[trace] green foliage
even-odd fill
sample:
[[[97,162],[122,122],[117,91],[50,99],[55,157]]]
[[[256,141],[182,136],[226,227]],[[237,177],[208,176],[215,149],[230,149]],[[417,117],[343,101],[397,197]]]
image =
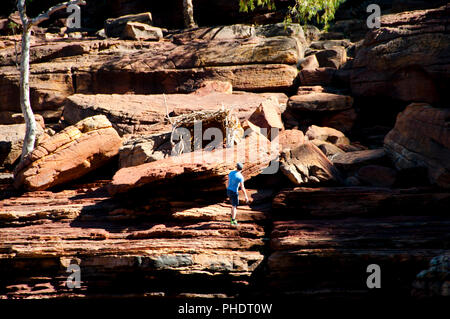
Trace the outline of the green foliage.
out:
[[[14,22],[12,21],[11,20],[8,24],[8,28],[12,31],[13,34],[16,34],[19,29],[20,26]]]
[[[334,15],[338,7],[346,0],[293,0],[294,4],[288,8],[288,12],[285,19],[285,23],[290,23],[294,19],[303,24],[315,19],[316,23],[327,27],[330,21],[334,19]],[[275,9],[275,0],[239,0],[240,10],[246,12],[254,10],[256,6],[266,7],[270,10]]]

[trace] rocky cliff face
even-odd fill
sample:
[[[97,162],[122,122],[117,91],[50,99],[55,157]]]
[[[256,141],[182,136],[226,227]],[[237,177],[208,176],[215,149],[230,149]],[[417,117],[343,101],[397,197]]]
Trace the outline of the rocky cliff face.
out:
[[[369,31],[362,43],[353,43],[335,28],[349,17],[341,15],[332,32],[322,32],[311,26],[268,24],[260,26],[236,25],[186,30],[156,30],[147,23],[158,21],[157,11],[136,22],[129,16],[110,21],[118,34],[133,37],[132,27],[139,28],[139,40],[93,37],[80,33],[80,39],[64,38],[54,34],[33,37],[31,61],[31,96],[41,134],[34,151],[19,163],[18,154],[24,131],[18,99],[19,73],[15,66],[14,37],[1,37],[0,70],[0,299],[132,297],[158,298],[301,297],[305,300],[359,300],[371,298],[398,298],[412,300],[447,296],[450,192],[449,187],[450,139],[448,105],[448,5],[438,8],[383,16],[381,29]],[[230,225],[230,204],[225,192],[227,175],[241,161],[250,203],[241,199],[237,211],[238,225]],[[367,287],[367,266],[375,264],[382,268],[382,290]],[[81,269],[81,284],[73,289],[67,282],[72,269]],[[114,1],[113,10],[120,4],[124,14],[132,13],[135,1]],[[173,129],[184,126],[191,135],[187,141],[176,140]],[[142,40],[147,31],[159,35]],[[196,132],[199,119],[205,126]],[[371,109],[376,101],[381,101],[377,110]],[[207,130],[220,125],[213,135]]]

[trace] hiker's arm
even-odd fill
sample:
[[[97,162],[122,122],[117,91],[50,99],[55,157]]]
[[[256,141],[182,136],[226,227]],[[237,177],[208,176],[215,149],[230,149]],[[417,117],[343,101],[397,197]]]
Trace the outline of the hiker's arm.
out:
[[[246,190],[244,184],[244,182],[239,183],[241,184],[241,187],[243,192],[245,196],[246,202],[248,203],[249,201]]]

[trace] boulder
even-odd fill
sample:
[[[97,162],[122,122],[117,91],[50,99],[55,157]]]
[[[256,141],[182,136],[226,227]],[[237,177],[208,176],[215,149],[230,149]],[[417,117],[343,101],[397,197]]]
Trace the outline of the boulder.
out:
[[[319,68],[319,63],[316,57],[316,55],[311,55],[299,60],[298,66],[300,70],[313,70]]]
[[[385,166],[375,165],[369,165],[361,167],[358,171],[356,175],[359,180],[364,183],[370,185],[377,187],[392,187],[396,181],[397,176],[397,172],[393,169]]]
[[[333,165],[321,151],[320,149],[310,142],[307,142],[293,149],[284,149],[280,155],[280,168],[284,175],[288,177],[290,181],[297,185],[309,184],[310,185],[318,184],[326,182],[331,183],[335,183],[340,180],[339,173]]]
[[[164,133],[154,134],[130,139],[124,142],[123,146],[119,149],[119,168],[135,166],[150,162],[159,160],[170,156],[172,149],[170,142],[170,132]]]
[[[108,188],[110,194],[115,195],[146,187],[156,187],[161,189],[161,185],[169,187],[179,187],[187,182],[190,186],[189,192],[195,189],[213,191],[219,189],[223,189],[228,173],[235,168],[237,162],[244,163],[243,175],[245,179],[258,175],[278,156],[279,148],[271,150],[271,144],[266,137],[254,132],[234,147],[228,148],[221,148],[210,151],[201,150],[170,157],[160,160],[136,166],[123,168],[117,172]],[[199,181],[199,185],[194,184]],[[188,192],[184,190],[179,192]]]
[[[233,92],[232,84],[228,81],[217,81],[211,80],[213,81],[204,81],[200,86],[198,89],[191,93],[192,94],[204,96],[213,93],[223,93],[232,94]]]
[[[353,104],[353,98],[349,96],[333,94],[329,93],[319,93],[313,92],[309,94],[297,95],[291,96],[288,102],[287,107],[292,111],[314,112],[333,111],[337,111],[346,110],[351,108]]]
[[[411,104],[402,112],[397,117],[396,123],[394,127],[386,136],[384,142],[384,148],[398,170],[402,170],[418,168],[426,168],[430,182],[446,188],[450,188],[450,130],[448,122],[450,115],[450,109],[439,109],[426,104]]]
[[[26,126],[25,124],[11,124],[7,125],[0,125],[0,167],[5,167],[11,168],[21,156],[24,138],[25,138]],[[41,126],[37,125],[36,145],[40,140],[44,139],[44,132]]]
[[[70,126],[41,143],[19,163],[14,172],[15,176],[14,186],[17,188],[22,187],[28,190],[41,190],[73,180],[82,176],[89,172],[98,168],[107,162],[117,154],[122,143],[121,139],[105,116],[100,115],[87,118],[72,126]]]
[[[311,142],[315,145],[329,158],[336,154],[340,154],[345,153],[342,149],[331,143],[324,141],[316,139],[311,140]]]
[[[350,131],[354,126],[357,119],[357,114],[354,108],[343,110],[344,111],[333,112],[329,114],[325,114],[321,119],[320,125],[322,126],[334,128],[345,133]]]
[[[363,166],[373,164],[389,164],[386,154],[383,148],[377,149],[358,151],[349,152],[337,154],[333,156],[332,161],[335,166],[345,171],[354,171]]]
[[[144,23],[148,25],[152,25],[152,16],[150,12],[144,12],[146,13],[132,14],[123,16],[116,18],[110,18],[105,21],[105,32],[108,37],[120,37],[125,29],[128,22],[137,22]]]
[[[72,124],[90,116],[102,114],[106,116],[120,135],[131,134],[143,135],[160,133],[171,130],[171,126],[166,117],[168,111],[171,117],[202,110],[217,110],[223,107],[234,110],[241,120],[245,120],[264,102],[267,107],[279,108],[278,101],[273,98],[269,99],[258,94],[248,93],[239,94],[219,93],[213,93],[205,95],[200,94],[140,95],[105,95],[101,94],[93,95],[76,94],[67,98],[63,114],[65,121]]]
[[[350,144],[349,139],[341,132],[335,129],[327,127],[321,127],[313,125],[308,128],[308,129],[305,135],[309,140],[319,140],[328,142],[332,144]]]
[[[302,42],[306,42],[306,41],[303,29],[301,25],[296,23],[287,24],[281,23],[277,23],[275,24],[270,24],[260,25],[255,28],[256,36],[268,37],[287,36],[292,36],[301,39]]]
[[[322,68],[300,70],[298,74],[299,82],[300,80],[301,85],[308,86],[321,85],[325,86],[333,83],[336,69],[327,67],[320,67]]]
[[[288,149],[294,149],[303,144],[305,139],[302,131],[293,129],[294,130],[285,130],[281,132],[278,136],[281,149],[281,150]]]
[[[312,25],[307,25],[303,26],[305,37],[308,43],[312,43],[310,42],[315,41],[319,40],[321,33],[319,29],[316,26]]]
[[[344,39],[340,39],[342,40],[329,40],[315,41],[310,44],[310,48],[317,50],[325,50],[332,49],[336,47],[341,47],[346,48],[350,46],[351,44],[350,40]]]
[[[439,8],[387,15],[381,16],[381,28],[371,30],[367,35],[357,53],[353,62],[351,78],[351,87],[353,95],[368,97],[382,97],[409,102],[420,102],[448,104],[450,76],[449,68],[450,62],[450,35],[446,31],[449,27],[450,6],[446,5]]]
[[[319,64],[320,67],[329,67],[339,69],[347,60],[347,56],[346,49],[343,47],[339,46],[335,46],[328,49],[319,51],[315,55]]]
[[[277,105],[278,101],[272,98],[264,101],[260,104],[248,119],[251,122],[261,128],[267,130],[267,136],[269,139],[272,138],[272,129],[277,130],[275,134],[278,134],[279,131],[284,130],[284,126],[281,117],[281,113],[280,109]]]
[[[298,90],[297,88],[297,94],[295,95],[305,95],[313,93],[321,93],[325,92],[326,89],[324,87],[317,85],[315,86],[299,86]]]
[[[125,27],[121,36],[122,39],[126,39],[142,41],[158,41],[163,38],[163,34],[161,29],[157,27],[154,27],[144,23],[127,21]]]

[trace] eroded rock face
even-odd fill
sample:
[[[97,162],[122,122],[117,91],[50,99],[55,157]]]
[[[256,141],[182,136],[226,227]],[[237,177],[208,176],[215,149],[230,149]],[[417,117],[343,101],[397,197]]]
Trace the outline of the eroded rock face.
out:
[[[449,69],[450,35],[446,31],[449,27],[450,6],[446,5],[440,8],[427,10],[407,12],[383,16],[381,20],[381,28],[368,32],[362,46],[357,52],[353,65],[353,69],[351,77],[351,85],[353,94],[359,96],[381,96],[409,102],[426,102],[430,103],[441,102],[448,104],[449,99],[448,95],[450,74]]]
[[[122,295],[132,294],[136,296],[175,297],[187,296],[208,297],[214,296],[231,297],[245,292],[253,281],[253,275],[263,260],[264,236],[264,227],[270,202],[257,200],[258,206],[239,206],[238,211],[240,223],[239,227],[232,227],[229,222],[230,204],[220,201],[214,204],[203,204],[198,207],[192,207],[192,202],[175,201],[163,209],[163,215],[156,215],[153,208],[140,207],[136,198],[131,198],[127,201],[111,199],[103,187],[104,183],[96,183],[57,192],[37,191],[18,196],[12,196],[1,202],[7,208],[0,210],[0,224],[2,228],[1,250],[9,252],[0,254],[1,280],[1,298],[71,298]],[[68,264],[79,264],[82,270],[82,287],[75,292],[66,286]],[[250,196],[258,200],[258,192],[249,190]]]
[[[392,160],[396,168],[400,170],[416,168],[427,168],[428,172],[429,180],[433,183],[446,188],[450,188],[450,129],[448,123],[450,113],[450,109],[442,109],[434,108],[426,104],[411,104],[402,112],[398,116],[394,129],[389,132],[384,141],[384,145],[386,152]]]
[[[28,155],[24,159],[15,169],[15,180],[14,184],[17,188],[22,187],[28,190],[43,190],[53,186],[67,182],[80,177],[104,164],[114,156],[118,154],[119,148],[122,143],[121,139],[105,116],[101,115],[84,119],[76,124],[68,127],[59,133],[49,138],[39,145]]]
[[[283,150],[280,156],[280,169],[295,185],[310,184],[317,184],[325,182],[337,182],[340,178],[339,173],[333,165],[321,151],[321,150],[311,143],[307,142],[293,149],[287,149]]]
[[[163,159],[171,155],[172,149],[170,142],[171,131],[166,133],[154,134],[130,139],[126,141],[119,151],[119,168],[134,166]]]
[[[34,39],[31,48],[30,85],[31,103],[35,111],[56,110],[62,106],[66,97],[75,93],[96,94],[130,93],[141,94],[170,93],[189,93],[195,91],[206,80],[229,81],[236,90],[259,92],[274,92],[287,91],[293,86],[297,73],[296,64],[303,56],[302,47],[297,38],[286,36],[266,38],[255,37],[247,39],[207,40],[190,41],[184,44],[177,44],[167,41],[151,42],[110,40],[57,40],[50,42]],[[19,72],[15,66],[15,47],[10,45],[0,53],[0,111],[20,112],[18,96]]]
[[[348,171],[354,171],[363,166],[373,164],[390,164],[386,157],[386,154],[383,148],[379,149],[365,150],[349,152],[336,154],[332,159],[333,164],[337,167],[343,170]]]
[[[279,148],[273,147],[267,138],[255,132],[235,146],[231,148],[223,148],[210,151],[201,150],[170,157],[165,159],[143,164],[138,166],[122,168],[115,174],[111,184],[108,189],[112,195],[122,193],[145,186],[149,186],[174,182],[176,183],[177,178],[184,178],[192,184],[195,181],[202,181],[200,188],[208,188],[208,180],[214,180],[211,190],[224,187],[226,177],[231,170],[235,169],[236,163],[240,162],[244,163],[243,176],[247,179],[258,174],[269,165],[270,162],[278,156]]]
[[[268,259],[269,289],[273,295],[306,298],[337,298],[354,299],[362,291],[367,291],[366,280],[356,280],[354,275],[359,273],[365,278],[368,261],[381,265],[385,280],[395,280],[396,284],[382,287],[387,295],[410,296],[411,285],[419,271],[425,268],[430,259],[438,253],[446,250],[445,241],[441,241],[441,236],[447,237],[446,230],[449,226],[448,219],[432,217],[409,217],[385,217],[336,220],[301,220],[275,221],[270,241],[273,252]],[[426,294],[446,296],[444,281],[436,273],[430,271],[429,279],[421,279],[417,286]],[[340,264],[330,270],[330,264],[334,265],[337,260]],[[441,270],[439,274],[448,276],[448,271]],[[432,288],[435,282],[437,290]],[[415,235],[411,236],[412,231]]]
[[[161,94],[155,95],[103,95],[99,94],[93,95],[76,94],[67,99],[63,114],[64,118],[68,123],[73,124],[89,116],[103,114],[108,118],[120,135],[131,134],[154,134],[172,130],[166,116],[168,110],[171,117],[196,111],[221,109],[222,105],[228,109],[232,108],[241,120],[247,119],[263,102],[269,107],[279,109],[278,99],[274,98],[267,98],[258,94],[248,93],[239,94],[219,93],[212,92],[211,94],[173,94],[165,96]]]
[[[371,216],[385,214],[389,214],[393,212],[397,215],[423,215],[429,212],[429,215],[440,215],[445,216],[450,198],[450,193],[447,191],[436,192],[434,188],[425,188],[395,189],[368,187],[322,187],[316,188],[298,187],[293,189],[287,189],[283,190],[275,197],[273,202],[274,214],[278,219],[291,218],[315,217],[313,218],[340,217]]]

